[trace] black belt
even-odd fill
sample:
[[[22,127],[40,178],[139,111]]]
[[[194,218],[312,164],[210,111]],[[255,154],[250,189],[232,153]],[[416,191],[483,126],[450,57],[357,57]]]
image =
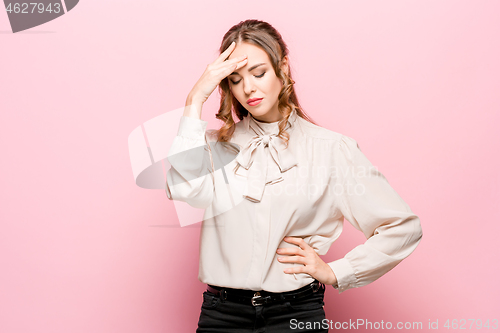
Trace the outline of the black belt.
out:
[[[316,280],[314,282],[299,289],[288,292],[276,293],[264,291],[259,291],[236,289],[207,285],[207,290],[217,296],[221,297],[222,301],[228,300],[240,303],[247,304],[251,303],[254,306],[281,301],[296,300],[315,293],[322,288],[324,291],[325,285]]]

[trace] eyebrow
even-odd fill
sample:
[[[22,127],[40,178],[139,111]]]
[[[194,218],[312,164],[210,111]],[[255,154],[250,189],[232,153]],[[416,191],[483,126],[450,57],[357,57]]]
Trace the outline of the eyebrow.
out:
[[[248,69],[250,70],[248,70],[249,72],[262,65],[266,65],[266,63],[259,63],[255,65]],[[234,72],[229,75],[239,75],[239,73],[238,72]]]

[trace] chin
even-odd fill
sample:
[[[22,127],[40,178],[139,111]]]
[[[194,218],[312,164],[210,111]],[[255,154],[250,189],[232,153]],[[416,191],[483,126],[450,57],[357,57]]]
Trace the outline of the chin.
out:
[[[269,110],[265,110],[265,111],[260,110],[258,111],[248,111],[251,115],[255,117],[255,116],[259,117],[257,116],[263,116],[269,113]]]

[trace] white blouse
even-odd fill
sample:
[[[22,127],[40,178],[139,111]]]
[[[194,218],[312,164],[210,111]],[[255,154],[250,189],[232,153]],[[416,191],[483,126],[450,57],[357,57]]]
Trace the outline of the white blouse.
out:
[[[283,241],[286,236],[300,237],[320,255],[324,255],[342,232],[344,218],[365,235],[367,241],[351,250],[342,258],[328,263],[337,277],[339,293],[351,288],[364,286],[381,277],[414,251],[422,236],[420,220],[391,186],[387,180],[365,156],[354,139],[318,126],[300,117],[294,110],[288,120],[287,129],[289,136],[288,149],[278,135],[278,122],[266,123],[256,120],[250,114],[237,124],[230,143],[217,143],[216,130],[206,130],[207,122],[195,118],[182,116],[176,136],[167,156],[171,166],[167,173],[166,192],[169,199],[183,201],[194,207],[205,209],[200,238],[199,280],[203,283],[232,288],[278,292],[295,290],[312,282],[314,278],[305,273],[289,274],[283,272],[285,268],[300,264],[278,262],[276,249],[297,246]]]

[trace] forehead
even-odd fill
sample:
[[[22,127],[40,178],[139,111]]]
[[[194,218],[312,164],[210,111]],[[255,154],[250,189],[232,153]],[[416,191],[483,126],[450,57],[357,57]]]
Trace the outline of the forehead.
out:
[[[269,57],[265,51],[261,48],[255,45],[244,42],[237,44],[237,45],[231,54],[227,59],[232,59],[246,54],[248,56],[248,60],[254,62],[258,61],[261,62],[270,63]]]

